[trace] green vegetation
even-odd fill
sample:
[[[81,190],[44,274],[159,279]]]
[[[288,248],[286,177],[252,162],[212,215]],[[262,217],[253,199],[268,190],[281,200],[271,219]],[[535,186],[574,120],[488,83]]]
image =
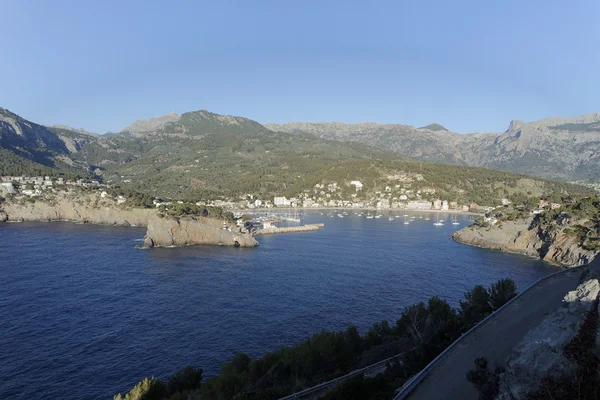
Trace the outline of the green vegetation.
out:
[[[29,159],[5,148],[0,148],[0,176],[39,176],[62,177],[73,180],[89,178],[90,174],[86,171],[70,167],[62,163],[51,163],[46,165]]]
[[[164,399],[173,400],[186,400],[191,392],[200,388],[203,373],[202,369],[196,369],[188,366],[169,377],[167,383],[155,378],[146,378],[135,386],[132,390],[123,397],[120,393],[114,397],[114,400],[160,400]]]
[[[342,383],[326,395],[326,399],[376,399],[391,398],[394,391],[476,323],[500,307],[517,294],[514,282],[507,279],[496,282],[488,290],[479,285],[467,292],[458,309],[453,309],[446,301],[434,296],[427,303],[421,302],[406,308],[393,326],[387,321],[378,322],[362,336],[353,325],[343,332],[323,331],[294,346],[280,349],[255,360],[242,353],[237,354],[232,361],[223,364],[218,375],[209,379],[196,391],[202,399],[216,400],[239,399],[275,399],[345,374],[353,370],[402,353],[395,361],[390,362],[385,372],[374,378],[366,378],[361,375]]]
[[[219,207],[207,206],[201,206],[191,203],[187,203],[175,203],[168,206],[162,206],[159,208],[160,214],[158,215],[174,217],[195,216],[199,216],[220,219],[229,222],[234,222],[235,218],[232,212],[226,211]]]
[[[318,183],[335,182],[339,183],[360,180],[365,187],[357,194],[363,198],[383,189],[389,185],[399,184],[406,186],[401,180],[392,178],[395,176],[404,175],[412,176],[421,175],[423,179],[413,179],[409,185],[411,190],[434,189],[435,193],[428,197],[447,199],[461,204],[498,205],[504,197],[516,204],[526,203],[533,196],[544,197],[554,195],[587,194],[591,191],[584,187],[562,182],[532,178],[528,176],[482,168],[391,160],[355,160],[341,163],[325,170],[310,174],[299,180],[283,194],[289,197],[295,196]],[[353,188],[346,187],[348,194],[355,192]]]
[[[532,228],[543,227],[551,231],[562,225],[574,224],[564,231],[576,237],[580,245],[584,248],[590,250],[600,250],[600,198],[596,197],[583,197],[557,209],[545,211],[534,218],[531,225]]]

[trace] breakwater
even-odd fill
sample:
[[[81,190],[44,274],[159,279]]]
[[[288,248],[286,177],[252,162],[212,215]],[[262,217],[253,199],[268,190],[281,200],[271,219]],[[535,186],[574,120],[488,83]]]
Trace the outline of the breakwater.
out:
[[[283,233],[302,232],[321,230],[324,226],[323,222],[316,224],[310,224],[301,226],[285,227],[272,227],[268,228],[260,229],[254,232],[254,236],[262,235]]]

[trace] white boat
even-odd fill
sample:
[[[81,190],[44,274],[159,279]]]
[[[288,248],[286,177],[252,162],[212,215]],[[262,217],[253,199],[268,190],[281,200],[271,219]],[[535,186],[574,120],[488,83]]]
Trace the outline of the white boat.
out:
[[[433,223],[434,226],[443,226],[444,224],[443,225],[443,220],[441,220],[440,221],[439,216],[438,214],[436,222]]]
[[[381,218],[381,215],[376,215],[375,218],[377,219]]]
[[[368,219],[370,219],[374,218],[373,215],[369,214],[365,217]]]
[[[460,225],[460,224],[455,216],[452,221],[452,225]]]
[[[407,214],[402,215],[405,217],[409,217],[409,215]]]
[[[391,215],[388,219],[390,220],[388,221],[393,221],[396,219],[392,216]]]
[[[344,215],[340,214],[336,215],[341,218],[344,218]]]

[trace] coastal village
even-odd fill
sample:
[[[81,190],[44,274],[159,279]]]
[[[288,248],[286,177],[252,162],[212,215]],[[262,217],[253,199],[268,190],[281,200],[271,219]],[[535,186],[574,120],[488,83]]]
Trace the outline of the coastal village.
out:
[[[435,188],[421,186],[417,189],[412,188],[410,180],[405,179],[404,183],[386,186],[367,195],[363,192],[364,186],[360,180],[354,180],[344,183],[332,182],[315,184],[312,189],[305,189],[296,197],[277,196],[265,199],[253,194],[245,194],[237,198],[200,200],[193,202],[198,206],[212,206],[234,211],[287,208],[334,208],[390,210],[435,211],[470,212],[483,214],[484,222],[493,225],[502,217],[502,212],[496,210],[510,206],[511,202],[507,199],[500,199],[496,205],[461,204],[452,200],[437,198]],[[28,198],[32,200],[63,191],[69,191],[78,188],[99,191],[102,198],[112,197],[118,205],[127,203],[128,199],[124,195],[110,195],[111,186],[92,179],[69,180],[61,177],[55,178],[44,176],[29,177],[25,176],[1,176],[0,181],[0,196],[4,197],[11,196],[17,199]],[[540,199],[539,206],[526,211],[532,214],[539,214],[545,209],[556,209],[562,205]],[[167,209],[175,203],[184,204],[182,200],[167,200],[155,198],[152,202],[153,207]],[[423,180],[417,173],[416,180]]]
[[[246,209],[295,208],[359,208],[388,209],[422,210],[485,211],[492,210],[493,206],[483,208],[475,204],[465,205],[460,205],[456,202],[435,198],[435,189],[427,188],[416,190],[411,190],[409,185],[386,186],[382,191],[374,191],[374,195],[359,199],[359,194],[363,189],[363,185],[359,180],[349,182],[354,192],[348,196],[337,182],[316,184],[312,190],[304,190],[302,194],[296,197],[275,196],[271,198],[262,198],[253,194],[245,194],[236,199],[198,200],[195,205],[220,207],[233,210]],[[111,189],[111,185],[103,184],[95,180],[67,180],[63,178],[14,176],[1,176],[0,181],[0,195],[9,195],[31,197],[39,197],[47,193],[55,193],[60,190],[76,187],[102,191],[102,197],[108,196],[106,190]],[[153,203],[156,207],[172,205],[173,200],[154,199]],[[119,196],[115,199],[120,203],[127,202],[123,196]]]

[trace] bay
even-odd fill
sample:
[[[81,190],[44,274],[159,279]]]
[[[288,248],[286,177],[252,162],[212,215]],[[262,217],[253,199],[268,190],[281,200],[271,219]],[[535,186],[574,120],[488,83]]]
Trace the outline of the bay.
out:
[[[364,333],[373,323],[387,318],[393,324],[406,306],[438,294],[456,307],[464,292],[477,284],[487,285],[505,276],[514,279],[520,289],[559,269],[537,259],[467,246],[451,241],[450,233],[468,224],[466,215],[458,216],[460,227],[449,224],[451,214],[440,214],[446,225],[434,227],[435,214],[415,213],[416,220],[405,226],[401,217],[393,221],[357,216],[355,211],[341,219],[312,211],[305,214],[303,223],[326,223],[321,231],[257,237],[261,246],[252,249],[206,246],[143,250],[134,248],[144,235],[144,229],[58,223],[0,224],[0,399],[72,398],[81,399],[106,399],[128,390],[145,376],[165,377],[186,365],[204,368],[206,377],[217,373],[220,365],[239,351],[256,358],[269,351],[300,342],[319,330],[343,330],[353,323]],[[433,220],[427,221],[418,216],[429,216]]]

